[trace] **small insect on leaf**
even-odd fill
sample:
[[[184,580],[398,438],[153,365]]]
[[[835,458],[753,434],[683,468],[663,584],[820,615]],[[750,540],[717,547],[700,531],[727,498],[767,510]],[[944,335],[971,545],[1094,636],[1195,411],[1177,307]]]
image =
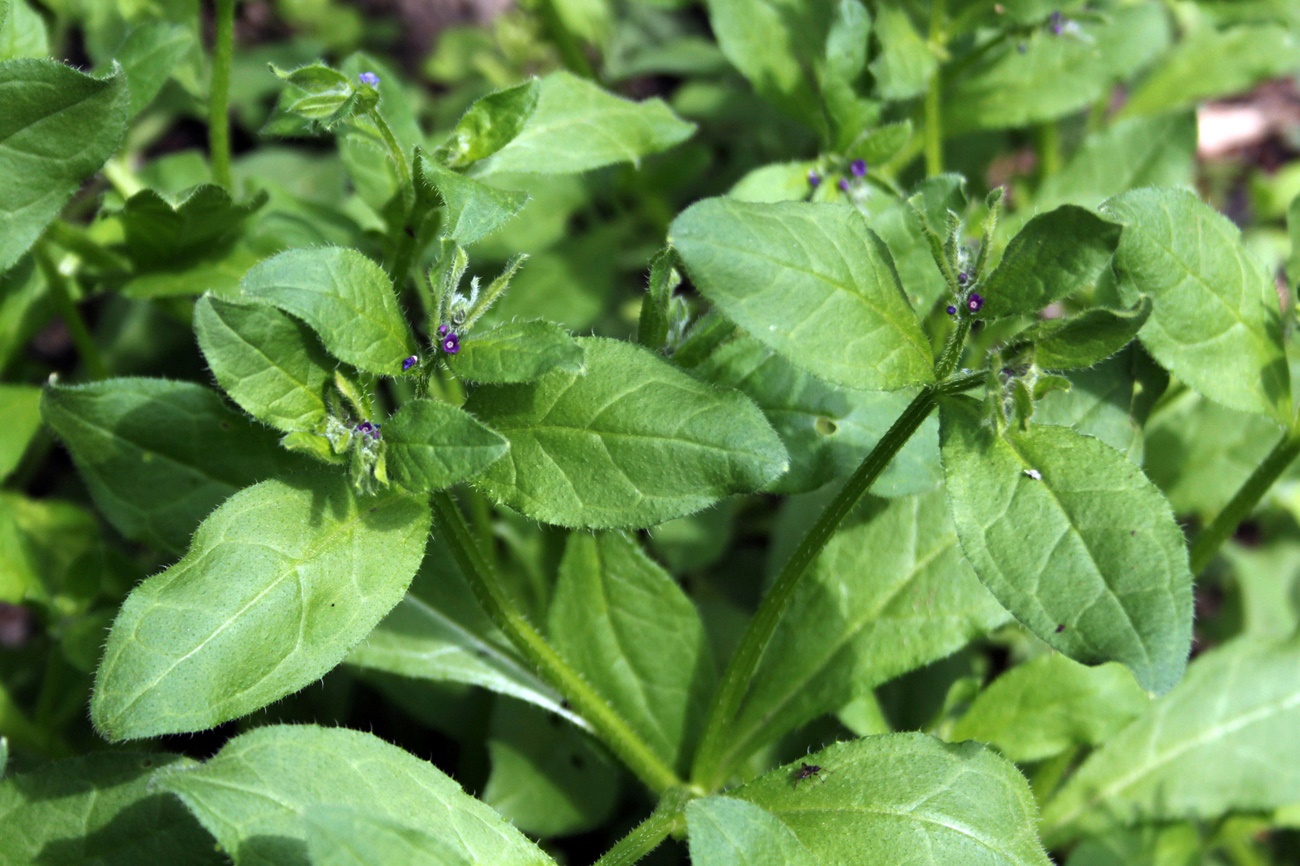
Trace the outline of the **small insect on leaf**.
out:
[[[802,762],[800,768],[795,771],[794,786],[797,788],[800,781],[815,777],[819,777],[824,768],[818,765],[812,765]]]

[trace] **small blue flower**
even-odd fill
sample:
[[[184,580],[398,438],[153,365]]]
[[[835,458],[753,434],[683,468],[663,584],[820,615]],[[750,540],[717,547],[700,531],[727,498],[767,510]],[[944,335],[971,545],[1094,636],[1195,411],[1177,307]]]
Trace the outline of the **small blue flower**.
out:
[[[841,178],[838,182],[838,187],[842,193],[847,193],[850,191],[850,181],[846,178]]]
[[[361,83],[371,87],[376,87],[379,85],[380,81],[379,77],[373,72],[367,71],[359,74],[358,78]]]
[[[441,347],[446,354],[453,355],[459,352],[460,345],[458,336],[454,333],[449,333],[441,340]]]
[[[814,170],[810,170],[807,175],[807,181],[810,187],[816,188],[822,183],[822,178],[820,174]]]
[[[363,421],[354,427],[356,433],[367,437],[373,440],[377,440],[381,437],[380,426],[369,421]]]
[[[403,362],[402,367],[403,372],[409,371],[413,367],[420,361],[417,355],[408,356]]]
[[[1058,10],[1051,13],[1049,21],[1049,28],[1054,35],[1060,36],[1066,28],[1067,23],[1062,13]]]
[[[951,316],[957,314],[957,307],[953,305],[947,305],[946,310],[947,314]]]
[[[957,275],[957,281],[959,285],[964,286],[969,282],[969,275],[965,272],[959,272]]]
[[[861,178],[865,176],[867,169],[867,165],[864,159],[855,159],[850,164],[850,172],[854,177]]]
[[[984,303],[984,298],[977,293],[972,292],[965,303],[970,312],[978,312],[982,307]]]
[[[441,324],[437,329],[438,336],[441,338],[446,337],[450,333],[451,329],[449,325],[445,324]]]

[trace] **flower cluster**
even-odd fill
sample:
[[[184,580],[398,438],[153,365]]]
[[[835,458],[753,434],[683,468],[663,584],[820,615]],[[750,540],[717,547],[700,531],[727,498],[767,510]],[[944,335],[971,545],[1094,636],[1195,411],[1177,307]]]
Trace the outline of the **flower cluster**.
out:
[[[442,324],[437,329],[440,347],[446,354],[453,355],[459,352],[460,346],[459,336],[446,324]]]

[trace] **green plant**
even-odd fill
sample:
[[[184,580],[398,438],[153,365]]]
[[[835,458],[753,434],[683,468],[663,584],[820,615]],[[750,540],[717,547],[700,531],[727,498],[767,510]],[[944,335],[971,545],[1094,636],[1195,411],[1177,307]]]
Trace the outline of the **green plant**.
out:
[[[1296,847],[1300,535],[1288,472],[1300,446],[1289,371],[1293,300],[1273,275],[1300,276],[1288,176],[1254,175],[1258,217],[1245,234],[1195,193],[1195,104],[1300,68],[1292,2],[722,0],[642,3],[535,0],[483,27],[448,30],[418,75],[356,48],[385,37],[330,0],[260,4],[297,29],[235,38],[236,4],[0,1],[0,363],[11,424],[0,437],[0,602],[30,630],[0,660],[0,862],[523,863],[596,862],[909,863],[1092,864],[1288,862]],[[41,57],[79,43],[94,72]],[[1207,607],[1192,661],[1194,579]],[[69,347],[61,357],[30,352],[38,332]],[[1246,520],[1262,546],[1229,540]],[[1004,176],[1017,151],[1034,167]]]

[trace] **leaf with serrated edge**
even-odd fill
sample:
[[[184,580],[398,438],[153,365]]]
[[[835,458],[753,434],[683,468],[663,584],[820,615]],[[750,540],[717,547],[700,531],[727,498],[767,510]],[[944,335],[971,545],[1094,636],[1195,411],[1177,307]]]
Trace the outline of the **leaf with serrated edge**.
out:
[[[892,390],[933,380],[931,349],[902,290],[889,251],[856,210],[847,206],[788,202],[765,204],[718,198],[697,203],[678,216],[670,228],[670,239],[698,290],[725,315],[757,339],[799,367],[830,382],[863,390]]]
[[[237,863],[258,866],[309,866],[303,814],[322,807],[342,807],[368,819],[418,827],[421,832],[437,838],[470,861],[501,866],[553,866],[552,860],[487,806],[463,792],[457,783],[428,763],[372,735],[345,729],[282,725],[259,728],[228,741],[216,756],[195,769],[157,774],[156,784],[178,795]]]
[[[205,729],[249,713],[324,676],[401,599],[421,560],[431,518],[428,508],[418,500],[395,492],[360,501],[342,477],[316,474],[259,483],[233,496],[201,524],[186,555],[170,568],[135,587],[113,623],[91,700],[91,718],[102,735],[114,741]]]
[[[245,298],[271,304],[305,322],[315,331],[330,354],[362,370],[379,375],[399,375],[404,360],[416,350],[388,276],[379,266],[356,250],[337,247],[291,249],[262,262],[249,271],[240,284]]]
[[[728,796],[754,802],[786,824],[821,866],[858,866],[865,863],[905,866],[1048,866],[1050,862],[1036,836],[1036,806],[1025,779],[1013,765],[976,743],[948,744],[920,733],[902,733],[864,738],[830,746],[728,792]],[[798,780],[801,763],[822,768],[814,777]]]
[[[787,468],[786,451],[756,406],[737,391],[721,391],[699,382],[643,347],[604,338],[580,338],[587,364],[584,376],[557,370],[528,385],[481,386],[472,393],[464,407],[510,441],[511,451],[473,482],[494,499],[537,519],[564,526],[596,528],[640,528],[695,512],[731,494],[761,489]]]
[[[238,304],[206,295],[194,307],[194,327],[199,346],[218,383],[246,412],[284,432],[316,432],[330,413],[324,399],[334,365],[306,326],[272,306],[260,304]]]
[[[691,801],[686,808],[686,813],[691,862],[695,866],[816,866],[817,862],[789,828],[775,816],[753,803],[728,797],[714,796]]]
[[[1048,842],[1057,844],[1119,825],[1190,820],[1211,821],[1232,813],[1266,811],[1300,801],[1300,777],[1291,758],[1300,748],[1300,641],[1241,638],[1196,658],[1178,687],[1151,706],[1148,712],[1093,753],[1045,807],[1042,825]]]
[[[1018,620],[1053,647],[1082,663],[1121,662],[1131,669],[1144,688],[1161,693],[1172,687],[1182,674],[1190,647],[1192,616],[1191,580],[1184,537],[1165,499],[1140,470],[1110,446],[1064,427],[1036,426],[999,435],[986,423],[981,405],[968,398],[948,398],[941,407],[941,448],[950,504],[962,548],[981,580]]]
[[[212,846],[210,837],[176,799],[150,785],[151,774],[161,769],[178,769],[195,765],[189,759],[165,753],[99,752],[46,764],[26,774],[9,774],[0,785],[0,826],[4,827],[0,861],[7,866],[34,864],[209,864],[224,864],[228,860]]]
[[[552,370],[560,370],[571,373],[582,373],[584,354],[582,348],[564,328],[549,322],[535,320],[506,323],[485,331],[476,331],[462,341],[459,353],[446,361],[456,375],[470,381],[493,384],[511,384],[532,381]]]
[[[1115,262],[1126,303],[1134,303],[1140,294],[1153,299],[1153,311],[1138,336],[1153,357],[1187,385],[1229,408],[1265,414],[1285,424],[1291,417],[1290,379],[1282,344],[1280,305],[1272,278],[1242,244],[1239,231],[1230,221],[1187,191],[1147,189],[1130,192],[1107,201],[1101,209],[1126,224]]]
[[[941,492],[892,500],[868,498],[832,538],[814,562],[772,637],[727,742],[730,760],[737,760],[796,726],[845,705],[860,692],[947,655],[1007,620],[1006,613],[965,563]]]
[[[388,470],[396,483],[414,492],[433,492],[474,476],[505,454],[509,446],[505,439],[459,408],[434,400],[411,400],[403,405],[383,426],[383,439]]]
[[[718,672],[697,610],[673,579],[641,550],[634,540],[619,532],[592,534],[571,532],[561,564],[548,619],[550,638],[558,650],[609,704],[643,734],[648,746],[670,765],[679,765],[692,749]]]

